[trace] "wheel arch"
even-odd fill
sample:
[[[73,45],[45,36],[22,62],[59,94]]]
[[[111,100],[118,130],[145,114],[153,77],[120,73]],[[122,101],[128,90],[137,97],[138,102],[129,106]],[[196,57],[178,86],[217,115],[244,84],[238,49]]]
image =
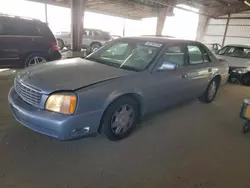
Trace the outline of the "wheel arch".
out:
[[[98,131],[99,133],[102,126],[103,119],[107,110],[110,105],[111,105],[116,101],[124,97],[128,97],[133,99],[138,105],[139,113],[139,117],[141,117],[143,113],[143,103],[142,96],[140,94],[131,92],[130,93],[126,93],[119,95],[116,96],[111,99],[113,100],[108,100],[108,103],[106,103],[104,109],[105,109],[102,115],[99,126]]]
[[[221,78],[222,79],[220,74],[216,74],[213,78],[212,80],[215,79],[218,84],[218,86],[219,86],[221,82]]]
[[[101,42],[96,41],[92,41],[90,44],[90,48],[93,44],[100,44],[100,46],[102,46]]]

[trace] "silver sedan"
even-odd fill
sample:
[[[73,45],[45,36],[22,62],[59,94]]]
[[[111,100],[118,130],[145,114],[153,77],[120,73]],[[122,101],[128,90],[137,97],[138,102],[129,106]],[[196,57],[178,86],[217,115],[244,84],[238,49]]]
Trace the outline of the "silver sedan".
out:
[[[226,60],[229,64],[230,70],[230,79],[229,79],[231,82],[238,81],[245,85],[246,85],[250,86],[250,45],[228,45],[224,47],[216,53],[218,58]]]
[[[99,132],[111,140],[119,140],[128,136],[134,129],[138,120],[148,113],[174,105],[190,99],[198,98],[202,101],[208,103],[212,102],[216,95],[218,88],[228,80],[228,63],[224,61],[219,61],[203,44],[192,41],[159,38],[155,37],[138,37],[136,38],[121,38],[110,42],[89,56],[85,59],[78,58],[56,61],[50,63],[42,64],[26,69],[17,75],[14,86],[9,93],[9,101],[14,117],[23,125],[37,132],[62,140],[72,139]]]

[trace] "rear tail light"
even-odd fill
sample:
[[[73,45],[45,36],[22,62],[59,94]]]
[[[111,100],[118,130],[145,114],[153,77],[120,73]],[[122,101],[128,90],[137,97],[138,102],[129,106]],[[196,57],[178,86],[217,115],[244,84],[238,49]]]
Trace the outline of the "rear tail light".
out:
[[[59,49],[57,41],[53,41],[51,44],[51,47],[52,51],[59,51]]]

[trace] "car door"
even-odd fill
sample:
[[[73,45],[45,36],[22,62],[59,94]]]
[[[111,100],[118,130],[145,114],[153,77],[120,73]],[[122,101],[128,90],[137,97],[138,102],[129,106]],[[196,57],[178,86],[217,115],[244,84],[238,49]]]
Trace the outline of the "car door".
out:
[[[152,94],[154,97],[150,105],[153,111],[156,108],[162,108],[174,105],[183,101],[187,100],[190,96],[191,88],[190,90],[191,83],[187,76],[187,66],[186,68],[187,58],[186,47],[182,44],[173,44],[175,45],[166,46],[163,51],[159,59],[156,67],[152,74],[152,81],[155,83],[150,83],[150,80],[147,84],[151,85],[150,91],[155,94]],[[164,67],[169,67],[173,66],[174,64],[175,68],[171,70],[169,69],[164,69]]]
[[[41,36],[39,36],[39,31],[35,22],[33,21],[21,19],[11,18],[6,18],[4,22],[3,21],[4,25],[1,35],[1,48],[2,54],[1,59],[1,63],[0,65],[3,67],[9,66],[18,67],[23,66],[25,58],[26,58],[27,54],[34,52],[37,52],[41,47],[41,43],[39,43],[37,39],[40,39],[40,41],[43,41]]]
[[[0,67],[9,67],[19,59],[18,45],[19,45],[16,41],[20,40],[19,39],[15,37],[14,36],[14,35],[16,31],[13,21],[14,20],[7,18],[3,17],[1,18],[0,19]]]
[[[201,95],[205,90],[209,80],[213,73],[213,66],[210,58],[204,47],[203,47],[198,43],[189,43],[188,45],[187,43],[188,58],[187,71],[186,76],[190,81],[190,88],[192,88],[192,90],[190,94],[194,97],[197,97]]]

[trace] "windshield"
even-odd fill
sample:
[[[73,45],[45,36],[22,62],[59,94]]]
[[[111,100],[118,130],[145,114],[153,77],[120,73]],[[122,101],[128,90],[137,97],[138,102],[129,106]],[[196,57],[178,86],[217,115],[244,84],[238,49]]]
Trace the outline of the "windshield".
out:
[[[250,48],[243,47],[231,46],[227,46],[223,48],[219,51],[219,53],[217,54],[221,55],[233,57],[243,58],[250,59]]]
[[[112,42],[114,43],[110,43],[103,48],[97,51],[86,58],[86,59],[94,61],[119,68],[124,69],[135,71],[141,71],[146,69],[158,54],[163,44],[151,42],[142,42],[124,41],[119,40],[117,41]]]

